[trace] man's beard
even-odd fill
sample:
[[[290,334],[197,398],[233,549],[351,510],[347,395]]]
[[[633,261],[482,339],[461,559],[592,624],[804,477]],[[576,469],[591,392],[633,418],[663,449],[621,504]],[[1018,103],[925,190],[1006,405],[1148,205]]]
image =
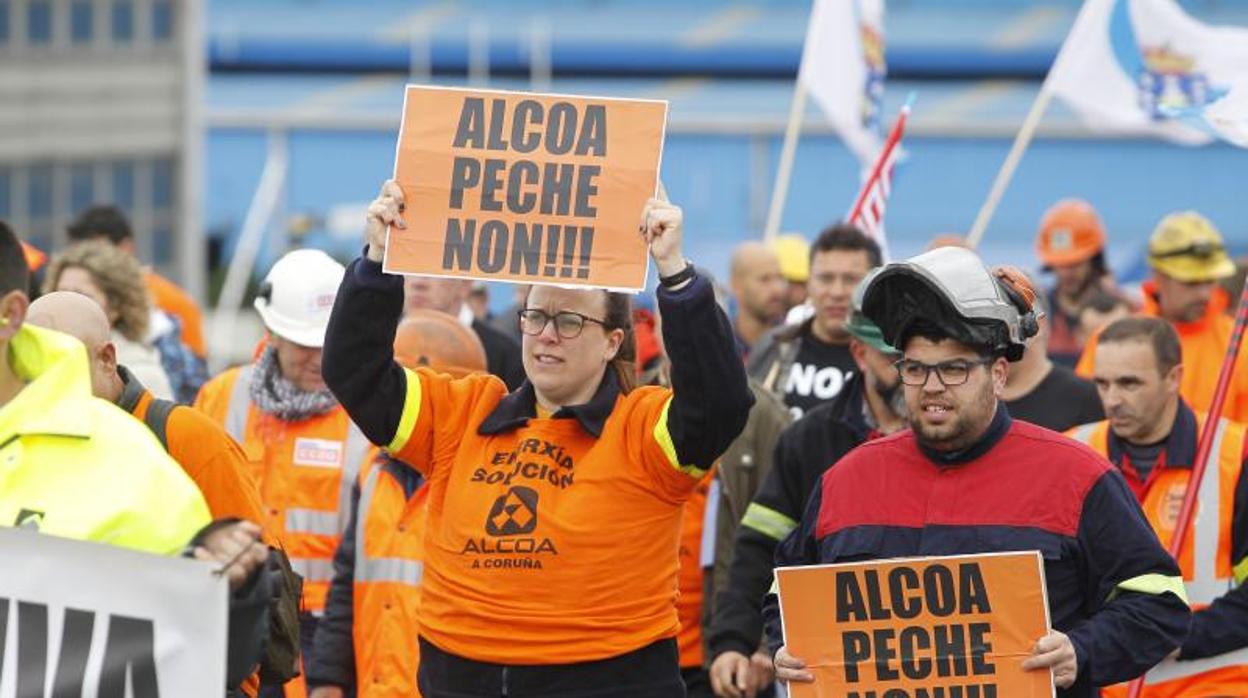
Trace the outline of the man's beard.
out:
[[[953,422],[938,427],[942,433],[938,435],[928,431],[929,427],[921,421],[921,415],[912,415],[908,417],[909,424],[920,444],[937,451],[946,452],[960,451],[969,447],[986,432],[988,426],[973,423],[977,413],[982,412],[988,415],[989,423],[992,418],[991,405],[993,398],[993,393],[989,390],[977,395],[974,401],[957,409]]]
[[[887,386],[878,380],[873,382],[872,389],[891,413],[897,417],[905,419],[908,413],[903,386],[900,381],[891,386]]]

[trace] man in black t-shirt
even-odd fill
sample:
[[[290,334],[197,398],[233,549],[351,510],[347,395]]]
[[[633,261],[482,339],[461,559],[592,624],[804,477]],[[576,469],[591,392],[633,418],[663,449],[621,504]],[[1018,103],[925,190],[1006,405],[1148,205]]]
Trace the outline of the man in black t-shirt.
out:
[[[1077,376],[1067,367],[1052,361],[1048,354],[1048,341],[1051,327],[1049,317],[1039,320],[1039,333],[1028,341],[1022,360],[1010,365],[1003,400],[1011,416],[1056,431],[1063,432],[1075,426],[1104,419],[1103,408],[1094,384]],[[1046,299],[1038,296],[1037,303],[1047,314]]]
[[[783,327],[764,335],[752,351],[747,368],[749,374],[782,399],[796,418],[815,406],[830,401],[839,395],[856,368],[848,347],[849,337],[845,325],[849,317],[853,291],[869,271],[882,263],[881,251],[877,243],[855,227],[845,224],[837,224],[823,231],[811,246],[808,300],[813,309],[813,317],[800,324]]]

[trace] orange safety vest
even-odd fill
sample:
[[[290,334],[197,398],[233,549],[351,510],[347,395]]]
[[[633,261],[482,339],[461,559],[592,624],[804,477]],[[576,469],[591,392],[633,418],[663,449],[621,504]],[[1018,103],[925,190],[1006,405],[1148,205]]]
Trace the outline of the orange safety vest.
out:
[[[261,524],[266,530],[279,531],[294,571],[304,577],[303,600],[304,609],[318,615],[323,611],[333,571],[332,559],[340,537],[348,522],[353,485],[363,464],[371,457],[371,445],[340,406],[325,414],[297,422],[287,422],[261,412],[250,400],[249,389],[253,366],[232,369],[211,380],[201,391],[195,405],[223,424],[226,430],[242,447],[258,483],[264,509]]]
[[[1231,336],[1234,322],[1225,312],[1229,299],[1227,294],[1219,289],[1214,294],[1202,318],[1188,323],[1171,323],[1178,335],[1181,343],[1183,372],[1179,393],[1191,408],[1198,411],[1210,411],[1218,376]],[[1248,423],[1248,351],[1241,351],[1227,392],[1222,417],[1240,424]],[[1093,374],[1096,348],[1098,344],[1099,333],[1088,340],[1076,368],[1076,374],[1090,379]],[[1143,286],[1143,306],[1141,312],[1145,316],[1160,317],[1155,285],[1147,281]]]
[[[1200,484],[1197,509],[1179,560],[1190,605],[1197,609],[1207,606],[1243,581],[1248,569],[1236,570],[1232,554],[1232,526],[1235,492],[1241,469],[1245,442],[1245,427],[1222,419],[1215,434],[1205,474]],[[1243,695],[1248,684],[1248,648],[1209,658],[1189,661],[1165,660],[1146,674],[1146,686],[1141,698],[1176,698]],[[1191,474],[1188,467],[1164,467],[1155,477],[1141,503],[1144,513],[1163,544],[1168,546],[1175,530],[1179,511]],[[1109,426],[1107,420],[1074,428],[1067,434],[1107,457],[1109,453]],[[1126,684],[1101,689],[1106,698],[1126,697]],[[1207,415],[1197,413],[1197,433],[1201,431]],[[1201,516],[1204,511],[1217,512],[1217,516]]]
[[[353,574],[353,637],[357,693],[360,698],[407,698],[420,695],[417,686],[420,585],[423,577],[423,556],[428,485],[423,483],[409,500],[399,476],[390,469],[410,467],[400,462],[383,460],[368,465],[361,474],[355,534],[355,558]]]
[[[677,612],[680,625],[677,641],[679,653],[679,667],[684,668],[700,668],[703,663],[702,615],[704,603],[702,553],[706,511],[711,479],[715,476],[712,469],[701,481],[683,506],[679,552]]]

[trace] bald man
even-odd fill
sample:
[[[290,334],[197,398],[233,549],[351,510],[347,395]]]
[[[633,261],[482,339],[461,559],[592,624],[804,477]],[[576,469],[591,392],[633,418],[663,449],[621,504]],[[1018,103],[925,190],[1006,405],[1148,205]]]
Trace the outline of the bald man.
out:
[[[774,251],[762,242],[748,241],[737,246],[731,258],[730,285],[737,304],[737,310],[734,326],[738,340],[745,354],[765,332],[779,324],[784,319],[786,283],[781,273],[779,260]]]
[[[174,460],[178,462],[200,489],[214,519],[237,518],[253,522],[261,521],[261,503],[255,479],[244,453],[222,427],[202,413],[189,407],[154,398],[116,359],[116,350],[110,339],[110,324],[103,311],[91,298],[74,292],[53,292],[40,297],[30,305],[26,322],[74,336],[87,347],[93,394],[117,405],[148,425]]]

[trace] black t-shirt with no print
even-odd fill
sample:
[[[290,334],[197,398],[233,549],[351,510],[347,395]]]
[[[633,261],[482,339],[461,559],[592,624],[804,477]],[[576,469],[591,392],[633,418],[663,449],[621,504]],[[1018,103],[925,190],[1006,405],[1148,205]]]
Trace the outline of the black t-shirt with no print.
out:
[[[1104,419],[1103,407],[1094,384],[1077,376],[1067,367],[1054,363],[1050,372],[1030,393],[1016,400],[1005,403],[1010,415],[1017,419],[1035,424],[1061,433],[1073,427]]]
[[[835,398],[857,368],[847,344],[830,344],[821,341],[814,336],[813,329],[808,325],[799,340],[799,350],[787,375],[780,377],[785,403],[796,418],[800,418],[804,412]]]

